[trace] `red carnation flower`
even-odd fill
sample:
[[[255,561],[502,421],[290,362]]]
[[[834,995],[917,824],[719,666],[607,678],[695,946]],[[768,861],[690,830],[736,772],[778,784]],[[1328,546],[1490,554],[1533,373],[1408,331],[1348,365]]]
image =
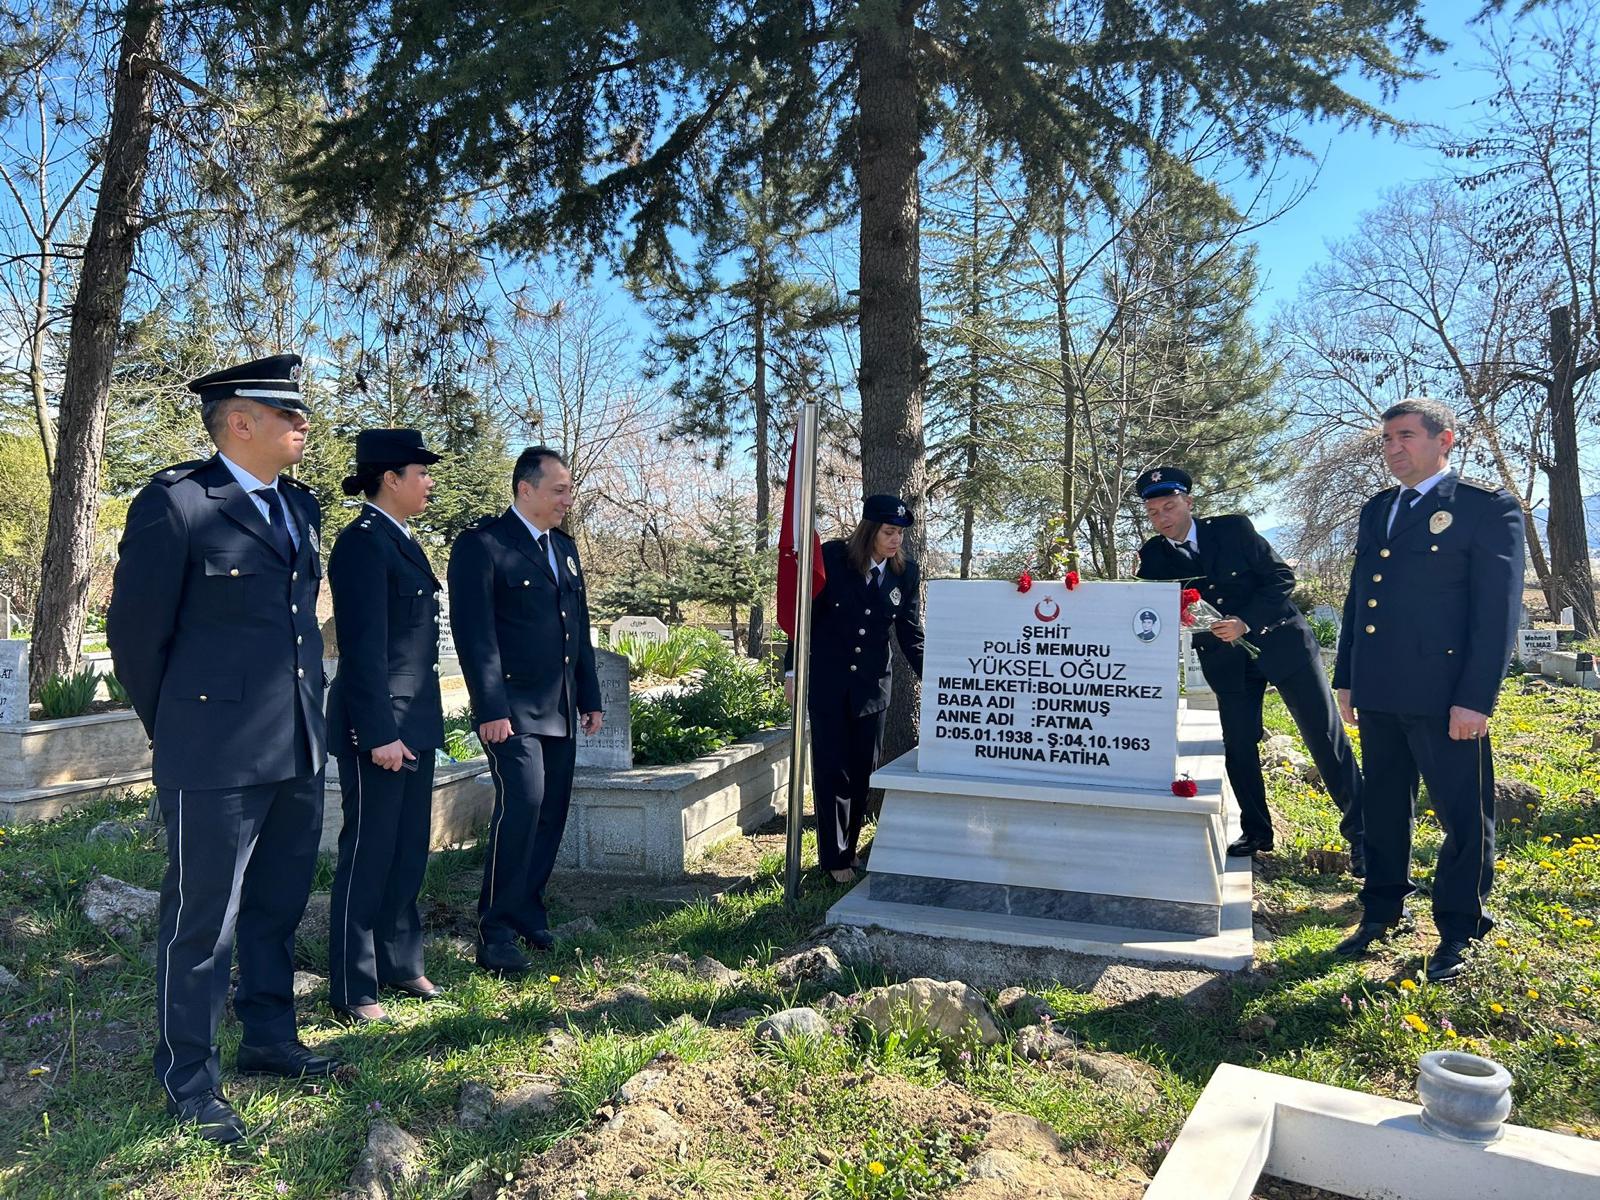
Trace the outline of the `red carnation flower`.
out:
[[[1197,784],[1193,779],[1185,777],[1174,781],[1171,786],[1171,791],[1175,796],[1184,797],[1196,797],[1198,790]]]
[[[1017,589],[1019,593],[1024,593],[1031,589],[1033,582],[1033,578],[1030,572],[1025,569],[1021,573],[1016,580]]]
[[[1195,588],[1186,588],[1182,590],[1180,600],[1182,607],[1187,608],[1197,602],[1202,598],[1199,590]]]
[[[1074,590],[1081,582],[1079,573],[1075,570],[1070,570],[1066,572],[1063,580],[1064,584],[1068,591]]]

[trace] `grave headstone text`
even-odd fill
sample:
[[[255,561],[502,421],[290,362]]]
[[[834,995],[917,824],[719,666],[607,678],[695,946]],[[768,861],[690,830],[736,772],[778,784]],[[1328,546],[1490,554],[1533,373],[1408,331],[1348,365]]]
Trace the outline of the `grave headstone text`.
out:
[[[1180,619],[1176,584],[1097,581],[1070,592],[1061,585],[1036,585],[1024,594],[1011,583],[944,580],[929,583],[918,770],[997,778],[1167,788],[1175,774]]]
[[[1557,648],[1557,637],[1555,629],[1540,629],[1525,628],[1517,630],[1517,658],[1526,661],[1539,661],[1543,655],[1555,652]]]
[[[617,619],[610,627],[610,634],[614,638],[620,635],[625,635],[635,640],[657,642],[665,641],[668,635],[668,628],[660,619],[652,616],[638,616],[628,615]]]
[[[576,749],[576,764],[581,767],[608,769],[628,769],[632,767],[631,718],[629,705],[628,664],[627,657],[598,647],[594,652],[601,693],[603,719],[602,730],[591,737],[578,733]]]
[[[0,726],[25,724],[29,719],[29,694],[28,657],[29,643],[23,640],[8,639],[0,641]]]

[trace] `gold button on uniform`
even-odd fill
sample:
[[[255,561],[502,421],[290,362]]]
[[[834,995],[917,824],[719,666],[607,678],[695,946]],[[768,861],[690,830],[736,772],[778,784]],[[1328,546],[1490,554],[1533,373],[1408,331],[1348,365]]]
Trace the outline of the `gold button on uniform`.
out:
[[[1374,608],[1378,606],[1378,602],[1375,598],[1367,600],[1367,606],[1370,608]]]
[[[1377,573],[1372,576],[1372,582],[1381,582],[1383,578],[1382,573]]]
[[[1379,550],[1380,557],[1385,558],[1390,557],[1391,551],[1387,548]]]
[[[524,578],[523,582],[523,586],[526,587],[530,586],[530,580]]]
[[[229,572],[230,576],[237,577],[239,574],[239,570],[236,568],[232,568]]]
[[[1365,626],[1365,631],[1367,634],[1371,634],[1375,633],[1375,626],[1370,624]]]
[[[1430,546],[1430,550],[1433,552],[1437,552],[1440,547],[1436,544]]]
[[[857,666],[855,664],[851,664],[849,668],[850,672],[854,672],[857,670]]]
[[[200,702],[204,702],[208,701],[208,696],[202,693],[198,698]]]

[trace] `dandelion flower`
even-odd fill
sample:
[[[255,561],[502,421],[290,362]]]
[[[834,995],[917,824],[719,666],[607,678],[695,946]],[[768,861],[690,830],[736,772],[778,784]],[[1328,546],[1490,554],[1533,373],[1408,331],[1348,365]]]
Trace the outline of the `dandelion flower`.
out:
[[[867,1165],[867,1172],[875,1177],[880,1177],[884,1175],[887,1169],[884,1163],[878,1160],[874,1160]]]
[[[1537,1000],[1541,997],[1539,991],[1535,988],[1529,988],[1526,993],[1527,997],[1531,1000]]]
[[[1504,949],[1509,948],[1509,941],[1503,937],[1495,940],[1496,947]]]
[[[1503,1005],[1498,1002],[1493,1002],[1489,1005],[1491,1012],[1497,1015],[1501,1015],[1506,1011]]]
[[[1403,990],[1412,991],[1417,990],[1418,986],[1415,980],[1408,978],[1401,981],[1400,986]]]
[[[553,974],[548,977],[548,982],[552,984],[559,984],[561,981],[561,975]]]
[[[1428,1028],[1427,1023],[1415,1013],[1407,1013],[1403,1015],[1402,1019],[1410,1028],[1419,1033],[1426,1032]]]
[[[1425,809],[1424,815],[1430,818],[1435,817],[1436,813],[1433,808]]]

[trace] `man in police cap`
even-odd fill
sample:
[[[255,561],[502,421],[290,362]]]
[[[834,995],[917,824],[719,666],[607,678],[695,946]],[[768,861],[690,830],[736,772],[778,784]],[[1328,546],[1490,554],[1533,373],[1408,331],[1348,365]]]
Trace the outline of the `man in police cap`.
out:
[[[1525,564],[1522,513],[1517,498],[1496,484],[1465,479],[1450,469],[1448,456],[1455,440],[1455,414],[1438,400],[1402,400],[1383,413],[1382,450],[1387,465],[1399,483],[1372,496],[1361,512],[1333,682],[1346,720],[1360,721],[1369,872],[1362,894],[1363,920],[1336,952],[1358,958],[1407,922],[1403,903],[1416,888],[1409,875],[1413,813],[1420,773],[1445,834],[1434,873],[1431,903],[1440,941],[1427,965],[1427,979],[1442,983],[1461,974],[1468,947],[1494,924],[1486,909],[1495,860],[1494,771],[1487,729],[1509,661],[1520,612]]]
[[[1157,533],[1140,548],[1137,575],[1142,579],[1187,581],[1226,619],[1193,636],[1205,678],[1216,694],[1224,737],[1226,770],[1241,812],[1242,836],[1227,848],[1230,855],[1243,856],[1273,849],[1274,838],[1259,753],[1263,729],[1263,698],[1269,682],[1277,688],[1341,814],[1340,831],[1350,844],[1351,872],[1359,878],[1365,870],[1360,771],[1324,674],[1318,646],[1307,621],[1290,600],[1296,582],[1293,573],[1243,514],[1194,518],[1191,476],[1179,468],[1164,465],[1140,475],[1135,486]],[[1254,658],[1241,642],[1260,652]]]
[[[483,745],[490,761],[495,797],[479,903],[478,965],[489,973],[510,976],[526,973],[532,965],[515,943],[519,936],[538,950],[553,946],[544,895],[568,817],[578,728],[589,736],[601,730],[603,717],[584,580],[575,543],[559,527],[573,503],[571,475],[560,454],[543,446],[526,449],[513,468],[513,504],[505,513],[476,520],[456,539],[447,568],[451,626]]]
[[[320,509],[309,488],[279,473],[301,461],[308,423],[298,384],[300,358],[281,354],[193,380],[216,455],[158,472],[130,505],[106,626],[115,669],[153,745],[153,776],[167,833],[168,865],[162,888],[156,958],[157,1039],[154,1068],[172,1114],[198,1125],[201,1136],[223,1144],[243,1138],[245,1129],[220,1089],[216,1041],[237,933],[239,980],[233,1004],[244,1031],[236,1065],[241,1072],[293,1076],[330,1074],[338,1063],[303,1046],[295,1035],[292,942],[309,894],[321,828],[324,757],[322,645],[315,614],[320,578]]]

